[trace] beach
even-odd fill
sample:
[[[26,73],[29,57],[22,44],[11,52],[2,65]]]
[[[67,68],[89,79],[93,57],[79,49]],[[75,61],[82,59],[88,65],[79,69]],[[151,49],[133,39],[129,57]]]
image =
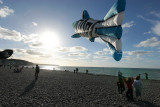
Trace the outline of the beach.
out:
[[[117,76],[97,75],[81,73],[77,73],[51,70],[40,70],[39,76],[36,81],[34,76],[35,70],[31,68],[25,68],[19,73],[13,73],[13,69],[9,69],[9,67],[0,67],[0,107],[7,106],[14,106],[18,107],[31,106],[39,107],[43,106],[62,107],[95,107],[99,106],[110,107],[114,106],[125,107],[142,107],[140,106],[147,107],[160,107],[160,96],[159,92],[160,88],[160,80],[142,80],[143,83],[142,96],[140,101],[136,101],[134,93],[134,102],[127,101],[126,96],[125,98],[125,93],[121,94],[117,93]],[[126,88],[125,92],[128,89]]]

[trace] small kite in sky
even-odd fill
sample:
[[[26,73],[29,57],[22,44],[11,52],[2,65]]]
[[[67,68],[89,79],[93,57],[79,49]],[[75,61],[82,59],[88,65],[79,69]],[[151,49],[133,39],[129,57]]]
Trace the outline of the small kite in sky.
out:
[[[82,19],[73,23],[72,25],[75,30],[76,34],[72,35],[71,37],[73,38],[86,37],[93,43],[96,37],[100,37],[106,44],[107,42],[107,44],[111,51],[113,57],[116,61],[120,61],[122,57],[122,43],[121,39],[122,33],[122,28],[121,26],[123,22],[124,18],[124,13],[126,4],[126,0],[117,0],[116,4],[115,2],[114,4],[104,18],[104,20],[95,20],[91,18],[86,10],[83,11],[82,15]]]

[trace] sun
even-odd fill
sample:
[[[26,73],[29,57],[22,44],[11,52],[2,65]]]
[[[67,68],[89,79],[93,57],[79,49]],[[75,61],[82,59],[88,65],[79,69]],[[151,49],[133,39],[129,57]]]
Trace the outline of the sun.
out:
[[[59,46],[60,44],[58,36],[58,34],[54,32],[50,31],[45,31],[41,33],[40,36],[40,41],[44,47],[44,48],[49,49],[51,49]]]

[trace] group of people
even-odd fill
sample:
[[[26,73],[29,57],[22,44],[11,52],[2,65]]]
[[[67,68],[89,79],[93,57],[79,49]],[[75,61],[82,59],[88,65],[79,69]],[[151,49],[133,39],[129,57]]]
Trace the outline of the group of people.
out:
[[[74,71],[74,73],[78,73],[78,69],[77,67]]]
[[[134,80],[133,77],[124,77],[122,76],[122,72],[119,71],[118,74],[118,80],[117,84],[118,88],[118,91],[121,95],[125,90],[125,83],[127,88],[126,94],[127,100],[130,101],[134,101],[133,96],[133,92],[135,89],[135,93],[137,98],[140,97],[141,97],[142,87],[142,80],[140,79],[140,75],[137,75]]]

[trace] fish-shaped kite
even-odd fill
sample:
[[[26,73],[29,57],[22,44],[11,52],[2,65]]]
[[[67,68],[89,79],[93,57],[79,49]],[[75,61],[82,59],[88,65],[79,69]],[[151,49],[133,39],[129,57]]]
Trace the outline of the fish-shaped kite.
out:
[[[10,57],[13,53],[13,50],[9,49],[7,49],[5,50],[0,52],[0,59],[6,59]]]
[[[72,35],[71,37],[73,38],[86,37],[93,43],[96,37],[100,37],[104,42],[106,42],[111,51],[113,58],[117,61],[121,60],[122,56],[122,43],[121,39],[122,33],[122,28],[121,26],[123,22],[124,18],[124,13],[126,4],[126,0],[117,0],[116,4],[115,2],[114,4],[104,18],[104,20],[95,20],[91,18],[86,10],[83,11],[82,15],[82,19],[73,23],[72,25],[75,30],[76,34]]]

